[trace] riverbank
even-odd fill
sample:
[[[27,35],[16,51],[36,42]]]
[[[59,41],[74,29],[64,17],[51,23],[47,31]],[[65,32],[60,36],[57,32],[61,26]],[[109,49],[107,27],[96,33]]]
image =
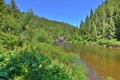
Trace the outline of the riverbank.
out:
[[[77,44],[72,44],[70,45],[68,46],[70,47],[65,47],[66,52],[72,52],[76,53],[79,52],[80,54],[80,59],[83,61],[87,68],[87,74],[86,74],[88,77],[89,78],[92,80],[96,80],[96,79],[100,78],[100,80],[117,80],[119,79],[119,75],[118,75],[120,71],[119,67],[120,63],[119,64],[120,58],[120,50],[118,49],[114,49],[110,48],[112,49],[107,48],[92,46],[88,46]]]
[[[87,46],[97,46],[103,48],[101,47],[105,48],[109,48],[120,49],[120,41],[118,41],[114,39],[110,40],[106,40],[100,39],[101,40],[93,41],[89,41],[85,40],[81,41],[74,40],[76,41],[70,41],[67,43],[77,44],[81,44]]]
[[[118,80],[119,80],[119,75],[118,75],[120,71],[119,67],[120,63],[119,64],[120,58],[120,51],[115,49],[101,48],[94,46],[88,47],[90,46],[81,46],[80,48],[81,56],[82,60],[83,60],[93,69],[97,72],[102,79],[102,80],[106,80],[106,78],[110,78],[110,77],[114,79],[113,80]],[[112,80],[113,79],[110,79],[111,80]]]

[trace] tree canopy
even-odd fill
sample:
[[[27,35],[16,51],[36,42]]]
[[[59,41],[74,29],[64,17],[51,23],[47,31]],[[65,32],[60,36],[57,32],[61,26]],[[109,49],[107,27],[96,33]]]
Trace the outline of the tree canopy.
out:
[[[89,40],[91,41],[95,41],[101,39],[109,40],[111,39],[115,39],[120,40],[120,34],[119,36],[120,32],[119,27],[120,18],[119,20],[120,13],[119,15],[120,11],[120,5],[119,0],[105,0],[107,1],[103,2],[103,4],[96,9],[94,13],[91,9],[90,16],[87,16],[85,22],[82,22],[79,28],[79,35],[85,37],[83,36],[88,36]]]

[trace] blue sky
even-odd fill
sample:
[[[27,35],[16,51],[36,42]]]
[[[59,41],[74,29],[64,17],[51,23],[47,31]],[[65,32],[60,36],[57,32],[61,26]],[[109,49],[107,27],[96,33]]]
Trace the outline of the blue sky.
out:
[[[35,12],[33,13],[41,17],[44,17],[51,20],[56,20],[61,22],[65,22],[75,26],[78,26],[79,27],[81,19],[82,20],[84,21],[87,15],[89,15],[91,9],[95,10],[98,6],[102,4],[103,0],[15,0],[17,6],[21,11],[25,12],[29,10],[30,9],[31,9]],[[8,3],[12,0],[5,0],[6,3]]]

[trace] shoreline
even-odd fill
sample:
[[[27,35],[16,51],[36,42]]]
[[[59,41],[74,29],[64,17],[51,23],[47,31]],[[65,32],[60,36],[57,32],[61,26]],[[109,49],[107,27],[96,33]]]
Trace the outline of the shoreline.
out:
[[[115,49],[120,49],[120,45],[114,45],[116,44],[111,45],[107,45],[103,44],[101,45],[97,43],[93,42],[69,42],[65,41],[67,42],[55,42],[52,44],[59,45],[62,43],[62,46],[67,46],[69,44],[80,44],[86,46],[94,46],[102,48]]]
[[[94,46],[102,48],[115,49],[120,49],[120,45],[104,45],[106,44],[101,45],[97,43],[91,42],[67,42],[65,43],[74,44],[79,44],[87,46]]]

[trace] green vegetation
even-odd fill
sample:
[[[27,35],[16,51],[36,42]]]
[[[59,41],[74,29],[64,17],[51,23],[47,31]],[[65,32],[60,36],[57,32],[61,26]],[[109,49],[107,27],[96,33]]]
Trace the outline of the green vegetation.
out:
[[[53,21],[42,18],[37,16],[30,10],[27,12],[20,12],[15,3],[14,0],[11,0],[11,4],[9,5],[4,3],[4,0],[1,0],[0,3],[0,52],[0,79],[3,80],[87,80],[87,79],[86,75],[85,77],[86,71],[85,67],[81,64],[76,65],[74,62],[78,55],[74,53],[69,52],[65,52],[63,48],[56,46],[52,45],[53,41],[60,35],[63,35],[68,37],[66,38],[70,41],[76,37],[78,32],[78,29],[68,24],[61,22]]]
[[[76,65],[73,63],[75,58],[78,56],[72,53],[68,53],[64,52],[64,50],[59,47],[53,46],[49,44],[44,43],[40,43],[39,46],[37,45],[33,47],[32,45],[28,47],[25,45],[22,47],[16,47],[12,50],[6,50],[6,48],[2,48],[0,51],[0,79],[4,79],[21,80],[40,80],[85,80],[88,78],[85,75],[85,68],[80,65]],[[42,47],[39,47],[40,46]]]
[[[21,12],[17,7],[14,0],[11,0],[11,2],[9,5],[4,3],[4,0],[1,0],[0,3],[0,79],[11,80],[64,80],[87,80],[86,71],[85,67],[81,64],[75,64],[75,59],[77,59],[78,55],[74,53],[79,53],[79,45],[74,45],[68,47],[70,48],[64,47],[59,47],[51,44],[59,37],[57,36],[61,35],[66,36],[68,42],[80,42],[87,45],[87,44],[91,44],[98,45],[96,44],[107,46],[120,46],[120,42],[119,44],[120,38],[120,4],[118,0],[107,0],[100,6],[95,11],[91,10],[90,15],[91,16],[87,16],[85,22],[81,21],[81,24],[79,29],[73,26],[63,22],[59,22],[46,19],[42,17],[35,15],[31,8],[28,12]],[[111,80],[111,76],[106,79]]]
[[[108,46],[113,45],[120,46],[119,42],[120,40],[120,5],[119,0],[105,0],[105,2],[102,2],[104,3],[100,6],[93,12],[93,10],[91,10],[90,15],[91,16],[87,16],[85,22],[81,21],[81,24],[79,30],[79,37],[80,35],[82,39],[81,40],[81,41],[92,42],[96,42],[97,44],[101,44],[105,45],[104,44]],[[115,41],[115,45],[114,43],[113,41]]]

